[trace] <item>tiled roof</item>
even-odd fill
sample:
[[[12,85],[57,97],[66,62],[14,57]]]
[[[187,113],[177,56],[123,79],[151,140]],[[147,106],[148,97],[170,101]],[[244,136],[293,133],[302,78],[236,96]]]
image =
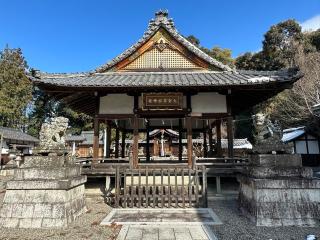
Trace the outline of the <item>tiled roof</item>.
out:
[[[179,132],[175,131],[171,129],[164,129],[164,133],[174,136],[179,136]],[[161,133],[161,129],[155,129],[149,132],[150,137],[153,137]]]
[[[315,114],[320,114],[320,104],[317,104],[312,107],[312,108]]]
[[[232,70],[229,66],[225,65],[209,56],[197,47],[191,43],[180,34],[175,27],[172,19],[168,17],[168,11],[161,11],[156,12],[155,16],[156,18],[151,20],[147,29],[141,39],[121,54],[116,57],[109,62],[96,69],[96,72],[103,72],[108,70],[121,61],[128,57],[132,54],[146,42],[162,27],[167,30],[172,37],[190,51],[200,58],[204,60],[210,64],[222,70],[230,71]]]
[[[306,132],[305,127],[303,126],[299,127],[287,129],[284,129],[283,131],[283,135],[281,140],[284,142],[289,142],[305,134]]]
[[[79,144],[81,145],[92,145],[93,143],[94,131],[82,131],[80,136],[84,138],[84,141]],[[99,144],[103,144],[103,133],[101,130],[99,133]]]
[[[69,135],[65,137],[65,140],[71,142],[75,141],[76,142],[82,142],[86,140],[86,138],[84,136],[80,135]]]
[[[246,139],[234,139],[234,144],[233,142],[234,149],[252,149],[252,144]],[[228,139],[221,139],[221,145],[222,149],[227,149],[228,147]],[[203,143],[203,139],[201,138],[196,138],[191,140],[193,141],[191,142],[201,144]],[[124,141],[128,144],[132,144],[133,142],[133,140],[129,139],[127,139]],[[185,144],[187,144],[187,139],[182,139],[182,143]],[[142,143],[146,143],[146,140],[139,140],[139,143],[144,144]],[[172,143],[178,144],[178,141],[174,140],[173,139]],[[150,143],[153,143],[153,139],[150,139]]]
[[[66,87],[84,87],[88,88],[101,87],[110,87],[114,88],[121,87],[133,87],[137,88],[142,87],[181,87],[204,86],[227,86],[250,85],[258,85],[270,83],[285,82],[296,80],[302,75],[296,69],[288,69],[290,70],[270,71],[230,71],[216,72],[212,71],[182,72],[112,72],[88,74],[48,74],[44,75],[40,78],[33,78],[32,80],[36,83],[55,86]]]
[[[234,149],[252,149],[253,146],[252,145],[246,138],[244,139],[234,139],[233,145],[234,147]],[[221,139],[221,145],[222,149],[227,149],[228,147],[228,139]]]
[[[0,134],[3,134],[4,139],[15,140],[23,141],[34,142],[38,142],[40,141],[36,138],[21,131],[17,129],[10,128],[4,127],[0,127]]]

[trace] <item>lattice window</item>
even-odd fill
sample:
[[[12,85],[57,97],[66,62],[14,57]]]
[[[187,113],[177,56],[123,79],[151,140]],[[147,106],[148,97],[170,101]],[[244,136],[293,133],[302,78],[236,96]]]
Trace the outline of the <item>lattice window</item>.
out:
[[[161,51],[157,48],[153,48],[152,50],[146,52],[140,56],[131,63],[127,65],[124,69],[128,70],[129,69],[157,69],[161,68],[168,69],[176,69],[199,68],[199,66],[198,66],[189,60],[179,53],[169,48],[166,48]]]

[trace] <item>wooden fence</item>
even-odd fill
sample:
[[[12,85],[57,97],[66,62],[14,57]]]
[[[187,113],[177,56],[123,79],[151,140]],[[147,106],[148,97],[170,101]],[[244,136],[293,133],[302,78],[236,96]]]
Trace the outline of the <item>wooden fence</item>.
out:
[[[189,207],[207,207],[207,179],[206,172],[207,170],[205,166],[196,166],[192,169],[185,166],[166,164],[167,165],[155,166],[150,165],[144,166],[140,166],[136,169],[123,166],[116,166],[115,183],[115,191],[114,206],[126,208],[129,207],[154,207],[152,208],[158,207],[162,208],[167,207],[180,207],[184,208]]]

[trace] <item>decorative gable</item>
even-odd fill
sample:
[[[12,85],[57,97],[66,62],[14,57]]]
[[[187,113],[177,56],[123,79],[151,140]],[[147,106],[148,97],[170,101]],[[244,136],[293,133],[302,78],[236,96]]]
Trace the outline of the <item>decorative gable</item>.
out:
[[[154,69],[160,69],[158,70],[167,69],[199,69],[200,67],[195,64],[177,52],[171,49],[167,48],[160,50],[158,48],[154,48],[146,52],[140,56],[135,60],[131,63],[124,67],[125,70]]]
[[[126,65],[118,70],[136,71],[147,70],[159,71],[164,70],[177,70],[181,69],[186,70],[200,70],[206,68],[207,64],[199,59],[197,59],[198,63],[196,63],[196,57],[175,41],[164,30],[160,30],[145,44],[147,48],[142,45],[140,53],[138,49],[137,53],[128,58]]]
[[[151,20],[147,30],[141,39],[125,51],[107,63],[96,69],[95,71],[101,73],[111,71],[188,71],[197,70],[232,71],[230,67],[225,65],[209,56],[196,46],[191,43],[180,34],[176,29],[174,25],[173,20],[168,18],[168,13],[165,11],[160,11],[156,13],[156,18]]]

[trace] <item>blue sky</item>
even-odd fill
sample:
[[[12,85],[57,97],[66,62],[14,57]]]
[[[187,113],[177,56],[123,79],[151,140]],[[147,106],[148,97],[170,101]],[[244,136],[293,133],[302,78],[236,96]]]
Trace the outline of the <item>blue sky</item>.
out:
[[[170,17],[174,19],[177,29],[184,35],[194,35],[200,39],[202,45],[209,48],[216,46],[231,48],[234,57],[247,51],[256,51],[260,49],[263,35],[272,25],[289,18],[294,18],[306,28],[320,27],[320,0],[246,0],[192,1],[186,0],[182,1],[174,0],[123,0],[119,1],[103,0],[32,0],[25,1],[16,0],[1,0],[0,29],[0,46],[1,50],[7,43],[11,47],[21,47],[30,67],[49,72],[74,72],[91,70],[113,58],[140,38],[147,27],[148,21],[154,17],[154,12],[160,9],[168,9]]]

